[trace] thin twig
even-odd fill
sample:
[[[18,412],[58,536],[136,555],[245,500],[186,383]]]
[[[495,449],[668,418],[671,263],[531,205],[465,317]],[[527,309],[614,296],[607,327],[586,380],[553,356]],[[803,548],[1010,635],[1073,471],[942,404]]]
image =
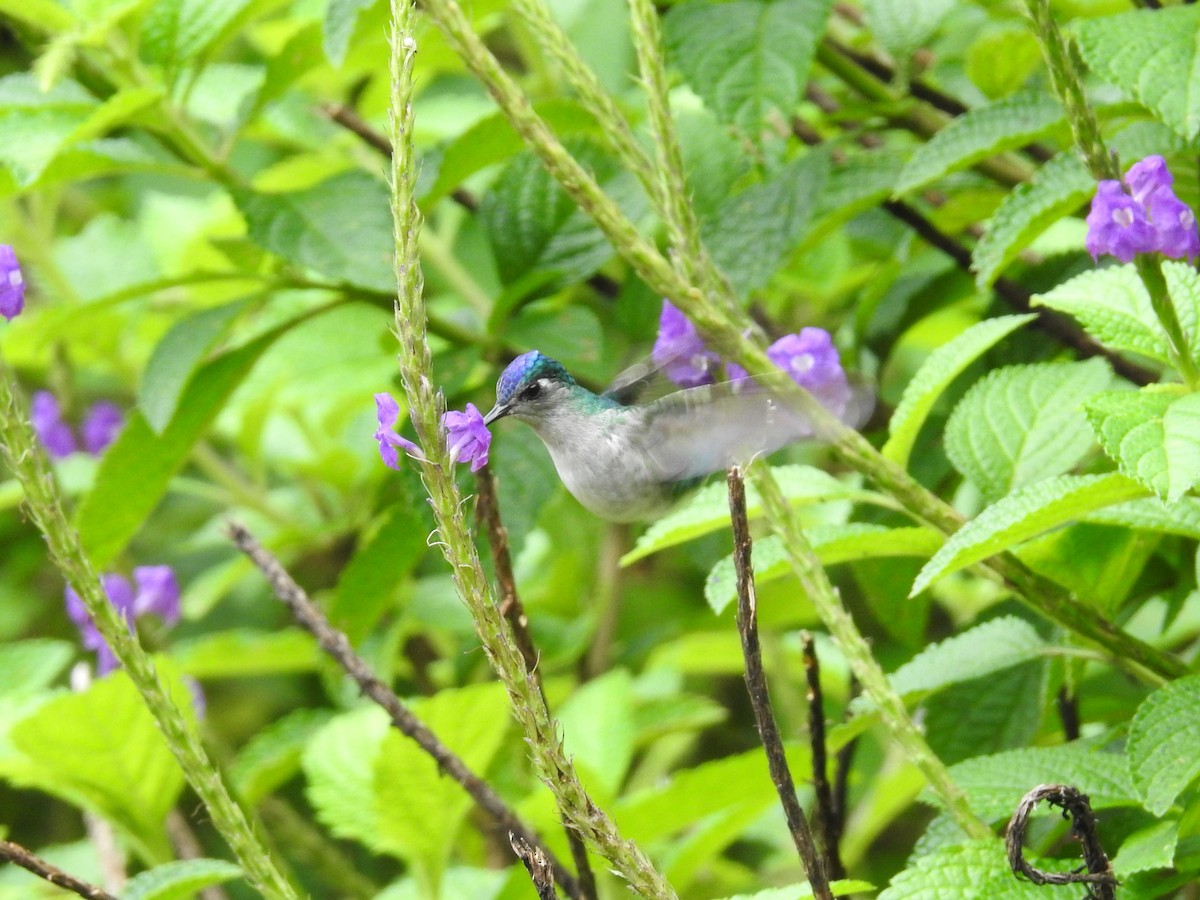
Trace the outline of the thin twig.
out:
[[[0,840],[0,859],[5,859],[21,867],[54,885],[63,888],[89,900],[117,900],[117,898],[100,887],[88,883],[65,872],[18,844],[5,840]]]
[[[1006,845],[1009,864],[1014,873],[1024,876],[1035,884],[1088,884],[1088,897],[1098,900],[1115,900],[1117,881],[1108,858],[1099,840],[1096,820],[1087,796],[1070,785],[1051,785],[1043,784],[1028,792],[1021,800],[1009,823],[1006,833]],[[1087,872],[1076,871],[1063,873],[1047,872],[1034,868],[1025,861],[1023,853],[1024,835],[1034,809],[1043,800],[1062,809],[1064,818],[1071,819],[1071,835],[1080,841]]]
[[[539,657],[529,629],[529,621],[519,597],[512,566],[508,535],[500,515],[496,482],[489,465],[485,465],[476,475],[477,497],[476,515],[488,537],[499,591],[500,610],[510,624],[518,648],[525,662],[526,668],[534,680],[544,705],[549,710],[538,665]],[[584,841],[564,815],[563,824],[578,875],[580,893],[587,900],[593,900],[597,895],[595,880],[591,870]],[[522,857],[528,869],[531,864]]]
[[[556,900],[554,877],[552,868],[548,863],[541,848],[531,846],[521,838],[514,834],[510,833],[510,841],[512,848],[527,870],[534,885],[539,900]]]
[[[287,606],[294,620],[313,635],[324,650],[355,680],[363,694],[375,702],[387,712],[396,728],[412,739],[438,763],[440,769],[462,786],[478,805],[492,815],[504,829],[517,834],[532,846],[544,847],[539,838],[505,803],[488,784],[471,771],[460,758],[444,745],[428,727],[412,713],[385,683],[378,678],[363,659],[354,652],[345,634],[333,628],[323,614],[273,555],[263,548],[244,526],[230,521],[226,529],[232,541],[263,573],[276,597]],[[571,897],[581,897],[576,880],[566,868],[550,851],[546,851],[559,883]]]
[[[1056,697],[1056,703],[1065,738],[1069,742],[1080,738],[1080,725],[1078,697],[1065,685],[1059,688]]]
[[[839,845],[846,825],[849,774],[852,767],[853,759],[859,740],[857,736],[845,744],[835,755],[835,771],[832,795],[835,828],[832,838],[835,845]],[[858,679],[851,673],[848,699],[853,700],[860,692]]]
[[[766,754],[771,777],[781,801],[792,837],[816,898],[829,900],[833,897],[825,870],[797,797],[795,787],[772,710],[763,667],[758,635],[756,599],[751,562],[752,543],[747,516],[744,480],[740,467],[732,467],[727,474],[727,479],[734,543],[734,560],[737,577],[738,600],[737,623],[746,664],[745,679],[757,726]]]
[[[808,720],[812,758],[812,771],[816,805],[814,813],[814,830],[821,847],[826,870],[831,879],[844,878],[845,872],[840,859],[837,819],[831,787],[828,779],[824,701],[820,678],[820,667],[813,636],[810,632],[804,630],[801,634],[803,660],[807,684]]]

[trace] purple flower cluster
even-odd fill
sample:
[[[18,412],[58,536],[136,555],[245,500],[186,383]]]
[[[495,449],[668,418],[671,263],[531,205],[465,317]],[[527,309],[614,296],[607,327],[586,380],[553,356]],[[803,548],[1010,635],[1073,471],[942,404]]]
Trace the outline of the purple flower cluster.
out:
[[[25,293],[25,282],[14,249],[9,245],[0,244],[0,312],[6,319],[11,320],[21,313],[24,307]]]
[[[487,464],[491,437],[481,414],[474,404],[468,403],[465,411],[446,411],[441,422],[447,431],[447,445],[452,465],[459,462],[469,463],[473,472],[477,472]],[[399,416],[399,405],[389,394],[383,392],[375,394],[377,413],[377,428],[373,436],[378,443],[382,459],[388,467],[399,470],[399,449],[414,459],[425,459],[425,454],[417,444],[397,434],[393,430]]]
[[[1190,261],[1200,254],[1200,237],[1193,211],[1174,195],[1173,178],[1162,156],[1149,156],[1133,165],[1126,174],[1127,191],[1120,181],[1108,180],[1100,181],[1087,219],[1086,249],[1096,259],[1105,254],[1112,255],[1122,262],[1131,262],[1137,254],[1158,252],[1172,259],[1186,258]]]
[[[836,415],[842,415],[851,399],[852,392],[831,335],[822,328],[805,327],[800,332],[783,336],[768,347],[767,356],[795,381],[815,396]],[[716,354],[706,349],[696,329],[676,307],[664,300],[659,332],[654,346],[654,360],[671,380],[682,387],[692,387],[715,382],[714,371],[719,360]],[[725,366],[728,378],[735,381],[749,377],[747,372],[735,364],[730,363]]]
[[[60,405],[55,397],[47,391],[37,391],[31,399],[31,421],[40,441],[52,458],[64,458],[76,452],[82,443],[82,449],[93,456],[99,456],[115,439],[123,424],[123,414],[119,407],[107,401],[98,401],[90,407],[81,424],[79,442],[71,426],[64,420]]]
[[[106,595],[132,632],[135,620],[147,614],[155,614],[167,625],[174,625],[180,619],[180,591],[173,570],[167,565],[137,567],[133,571],[133,582],[119,574],[104,574],[100,581]],[[80,631],[83,646],[97,653],[97,672],[102,676],[117,668],[119,664],[112,650],[103,639],[82,600],[71,587],[67,586],[65,590],[66,609],[70,618]]]

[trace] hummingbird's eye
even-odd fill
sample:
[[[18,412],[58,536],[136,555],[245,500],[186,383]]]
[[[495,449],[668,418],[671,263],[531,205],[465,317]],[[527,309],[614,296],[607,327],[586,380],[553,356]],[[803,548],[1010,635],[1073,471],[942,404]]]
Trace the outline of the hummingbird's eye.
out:
[[[525,388],[520,395],[520,399],[524,401],[530,401],[535,400],[542,394],[542,385],[540,381],[535,381]]]

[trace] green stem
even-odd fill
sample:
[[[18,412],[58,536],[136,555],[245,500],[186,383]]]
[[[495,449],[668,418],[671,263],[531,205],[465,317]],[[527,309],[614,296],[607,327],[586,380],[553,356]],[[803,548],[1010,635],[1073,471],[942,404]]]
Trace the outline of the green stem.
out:
[[[23,487],[30,516],[45,537],[51,557],[69,585],[77,592],[99,631],[142,696],[193,790],[205,805],[215,827],[226,840],[252,885],[269,897],[298,898],[298,894],[281,873],[254,832],[249,816],[231,796],[220,772],[203,747],[195,722],[181,710],[160,678],[153,661],[103,592],[99,579],[66,516],[60,490],[47,459],[28,423],[28,413],[16,392],[15,381],[0,358],[0,452]],[[190,703],[189,697],[180,697],[182,703]]]
[[[909,715],[902,699],[892,687],[828,578],[767,466],[760,464],[751,467],[750,472],[776,532],[782,540],[790,565],[829,632],[837,641],[852,670],[878,710],[882,721],[913,764],[922,772],[931,788],[958,825],[972,838],[985,838],[993,836],[990,827],[973,813],[961,788],[951,778],[946,767],[932,750]]]
[[[421,222],[414,196],[415,160],[412,113],[413,63],[416,53],[413,19],[413,0],[393,0],[390,64],[392,88],[390,135],[392,145],[391,188],[397,284],[396,320],[401,376],[414,425],[427,458],[420,463],[438,527],[439,545],[451,568],[458,592],[470,611],[484,652],[508,691],[514,715],[524,730],[535,771],[551,790],[565,818],[574,830],[611,864],[638,896],[674,898],[674,891],[638,847],[620,836],[612,820],[591,801],[562,745],[557,722],[550,716],[534,675],[530,673],[483,570],[462,507],[462,498],[454,479],[440,422],[445,407],[441,396],[434,391],[430,353],[426,341],[426,316],[418,239]],[[471,31],[456,6],[457,27]]]
[[[1157,254],[1138,254],[1135,258],[1136,269],[1149,295],[1153,309],[1168,338],[1172,362],[1189,388],[1195,391],[1200,385],[1200,375],[1185,333],[1179,320],[1162,268],[1162,258]]]

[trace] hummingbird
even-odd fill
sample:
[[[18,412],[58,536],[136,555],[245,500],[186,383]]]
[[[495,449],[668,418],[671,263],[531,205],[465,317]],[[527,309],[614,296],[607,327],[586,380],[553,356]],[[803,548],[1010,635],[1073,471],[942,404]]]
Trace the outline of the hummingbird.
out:
[[[647,403],[624,403],[621,388],[597,394],[577,383],[560,362],[534,350],[517,357],[504,370],[497,381],[495,406],[483,419],[486,426],[508,415],[529,425],[545,445],[565,487],[588,510],[607,521],[627,522],[654,518],[668,509],[680,496],[707,475],[814,435],[808,422],[751,378],[686,388]],[[859,424],[870,410],[869,396],[850,388],[838,369],[847,402],[825,403],[850,424]],[[623,377],[616,382],[624,388],[630,380]]]

